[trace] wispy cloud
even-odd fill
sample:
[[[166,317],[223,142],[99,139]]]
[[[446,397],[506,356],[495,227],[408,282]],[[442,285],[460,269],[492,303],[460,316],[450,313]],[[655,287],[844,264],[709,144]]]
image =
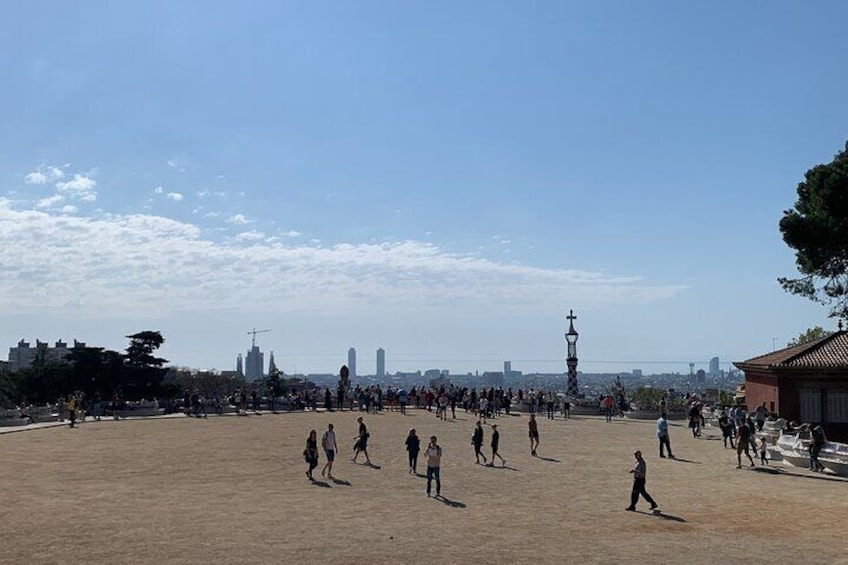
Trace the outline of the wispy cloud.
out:
[[[56,182],[56,188],[59,193],[64,194],[72,198],[87,202],[92,202],[96,200],[97,193],[95,189],[97,182],[89,176],[81,174],[74,174],[73,179],[66,181],[62,181]]]
[[[400,308],[406,311],[445,311],[468,316],[481,315],[495,308],[502,312],[531,313],[561,311],[563,298],[586,305],[645,303],[670,298],[685,288],[678,285],[651,285],[636,277],[618,277],[596,272],[539,268],[448,253],[432,244],[415,241],[401,241],[376,244],[341,244],[326,248],[319,243],[291,245],[271,239],[256,229],[218,243],[193,224],[147,214],[81,216],[18,208],[10,200],[0,199],[0,263],[11,267],[0,280],[0,295],[22,313],[42,312],[46,308],[68,312],[88,311],[104,317],[144,316],[186,311],[308,311],[319,315],[363,311],[390,314]],[[17,252],[20,240],[34,242],[27,254]],[[62,242],[62,261],[56,261],[56,242]]]
[[[290,231],[283,232],[281,235],[294,238],[294,237],[298,237],[302,235],[301,232],[294,230],[288,230]]]
[[[27,184],[43,185],[64,178],[64,172],[60,169],[54,166],[42,166],[37,170],[29,173],[23,178]]]
[[[178,202],[183,201],[184,198],[183,194],[175,192],[171,192],[166,195],[166,198]]]
[[[235,214],[227,219],[226,222],[230,224],[237,225],[245,225],[251,222],[242,214]]]
[[[164,191],[164,187],[160,186],[158,186],[152,191],[156,194],[162,194]]]

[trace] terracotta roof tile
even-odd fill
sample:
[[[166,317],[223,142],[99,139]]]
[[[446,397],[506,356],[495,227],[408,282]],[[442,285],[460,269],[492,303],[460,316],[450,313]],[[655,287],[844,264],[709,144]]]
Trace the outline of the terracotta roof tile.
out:
[[[848,368],[848,331],[838,331],[826,337],[803,345],[790,347],[744,361],[739,365],[753,365],[765,367],[797,367],[820,368],[834,368],[839,367]]]

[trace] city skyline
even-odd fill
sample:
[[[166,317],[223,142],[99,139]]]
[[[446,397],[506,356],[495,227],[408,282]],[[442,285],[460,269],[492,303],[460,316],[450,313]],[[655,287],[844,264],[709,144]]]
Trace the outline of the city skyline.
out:
[[[160,330],[166,341],[159,353],[174,365],[229,370],[249,328],[274,328],[260,340],[284,372],[337,372],[350,345],[368,353],[358,369],[374,372],[372,352],[385,347],[388,371],[433,365],[459,372],[498,370],[507,359],[517,371],[563,371],[568,310],[578,315],[580,371],[606,372],[667,367],[686,374],[689,362],[740,361],[770,351],[814,326],[836,329],[824,306],[784,292],[776,278],[796,275],[794,255],[781,239],[777,222],[797,198],[796,187],[810,167],[831,160],[848,138],[847,78],[837,71],[848,48],[848,4],[827,1],[814,8],[787,1],[720,9],[715,5],[544,2],[531,6],[499,1],[441,5],[313,4],[161,2],[138,4],[10,4],[0,25],[0,66],[7,80],[0,94],[7,134],[0,143],[0,341],[74,339],[122,351],[129,333]]]

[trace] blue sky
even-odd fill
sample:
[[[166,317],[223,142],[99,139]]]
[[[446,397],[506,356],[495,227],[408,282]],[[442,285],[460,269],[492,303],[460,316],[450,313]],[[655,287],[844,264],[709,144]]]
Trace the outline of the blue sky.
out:
[[[566,313],[577,312],[581,371],[683,371],[718,354],[723,365],[771,350],[812,325],[835,326],[823,307],[784,293],[775,279],[795,274],[793,253],[782,243],[777,224],[808,167],[831,160],[848,138],[847,78],[843,72],[848,8],[843,2],[680,3],[676,2],[486,2],[272,2],[20,3],[8,6],[0,28],[2,135],[0,141],[0,341],[74,339],[121,350],[128,332],[159,328],[167,339],[162,353],[176,365],[229,369],[250,344],[249,328],[273,329],[257,339],[285,371],[335,372],[351,346],[358,347],[360,372],[373,371],[377,346],[387,351],[387,369],[499,370],[508,359],[516,370],[564,371]]]

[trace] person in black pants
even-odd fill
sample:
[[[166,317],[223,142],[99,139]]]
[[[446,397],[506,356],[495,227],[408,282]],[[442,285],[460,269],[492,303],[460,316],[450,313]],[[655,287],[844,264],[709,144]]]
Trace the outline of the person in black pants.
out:
[[[309,467],[306,473],[307,477],[312,481],[314,481],[312,471],[318,466],[318,461],[317,432],[313,428],[310,432],[306,442],[306,447],[304,451],[304,457]]]
[[[410,430],[405,442],[409,460],[409,473],[413,474],[417,474],[417,461],[420,448],[420,440],[416,434],[416,430],[414,428]]]
[[[648,493],[645,488],[646,480],[646,463],[643,458],[641,451],[638,450],[633,453],[636,460],[634,467],[629,472],[635,476],[631,496],[631,500],[630,505],[625,509],[628,511],[635,511],[640,494],[650,505],[650,510],[656,510],[658,506],[652,497]]]
[[[503,467],[505,467],[506,463],[505,459],[499,454],[499,433],[497,424],[492,424],[492,431],[491,444],[492,454],[490,466],[494,466],[494,462],[496,457],[500,459]]]
[[[478,420],[476,424],[475,430],[472,439],[472,443],[474,447],[475,451],[476,463],[479,464],[481,456],[483,460],[484,465],[487,461],[486,456],[481,452],[481,448],[483,443],[483,431],[481,422]]]

